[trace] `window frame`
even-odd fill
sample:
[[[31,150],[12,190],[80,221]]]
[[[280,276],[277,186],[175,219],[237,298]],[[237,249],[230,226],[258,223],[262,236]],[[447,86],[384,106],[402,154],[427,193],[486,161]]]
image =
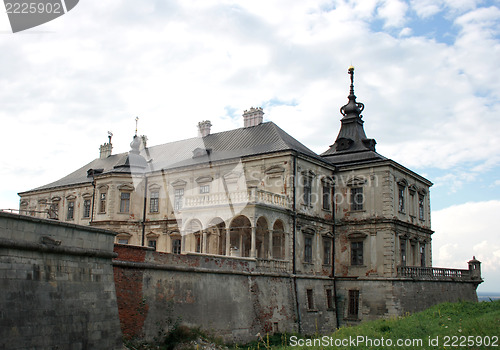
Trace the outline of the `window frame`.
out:
[[[354,187],[350,187],[350,207],[351,211],[363,211],[364,209],[364,190],[363,186],[352,186]],[[362,200],[359,204],[356,198],[359,196],[361,196]]]
[[[171,253],[174,254],[181,254],[182,250],[182,241],[181,237],[173,237],[171,241]],[[177,241],[178,243],[178,244],[176,243]]]
[[[106,213],[107,201],[107,191],[104,191],[99,193],[99,213],[101,214]]]
[[[75,200],[69,200],[67,204],[67,214],[66,219],[69,220],[74,220],[75,206]]]
[[[324,237],[323,240],[323,265],[330,266],[331,266],[332,256],[332,238],[328,237]]]
[[[418,194],[418,204],[419,216],[419,220],[424,221],[425,219],[425,196],[422,194]]]
[[[401,213],[405,213],[405,187],[402,185],[398,185],[398,211]]]
[[[90,218],[92,201],[90,200],[92,199],[85,199],[84,197],[83,204],[83,218]]]
[[[331,209],[331,191],[332,187],[329,185],[325,183],[323,183],[322,188],[323,193],[322,194],[322,209],[328,211],[332,210]]]
[[[208,184],[200,184],[199,187],[199,194],[206,194],[210,193],[210,185]]]
[[[364,242],[361,240],[355,240],[350,242],[351,256],[351,266],[364,266]]]
[[[130,213],[130,212],[131,192],[127,191],[120,191],[120,200],[119,213],[123,213],[125,214]],[[123,198],[126,197],[128,198]]]
[[[313,263],[313,258],[312,260],[313,254],[313,236],[309,234],[305,234],[304,237],[304,263]]]
[[[150,196],[149,211],[151,213],[159,213],[159,191],[157,190],[155,190],[150,192]]]
[[[183,207],[184,189],[185,188],[175,188],[174,191],[174,210],[179,211],[177,210],[181,210]]]
[[[359,318],[359,301],[360,291],[356,289],[352,290],[348,290],[348,307],[347,314],[348,318],[352,318],[357,319]]]
[[[326,305],[326,309],[329,310],[333,310],[335,309],[334,304],[334,298],[333,289],[331,288],[327,288],[325,289]]]
[[[153,239],[148,239],[147,244],[148,247],[153,248],[154,248],[155,252],[157,249],[157,239],[155,238]]]
[[[312,177],[308,175],[304,175],[303,179],[303,197],[304,205],[307,206],[311,206],[312,204]]]
[[[307,290],[306,288],[306,296],[307,310],[310,311],[315,311],[314,298],[314,291],[312,288],[308,288]]]

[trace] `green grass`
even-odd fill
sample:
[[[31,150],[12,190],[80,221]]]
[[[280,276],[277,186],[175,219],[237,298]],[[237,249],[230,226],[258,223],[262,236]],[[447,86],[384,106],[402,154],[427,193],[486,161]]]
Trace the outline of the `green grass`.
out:
[[[500,301],[475,303],[469,302],[447,303],[437,305],[422,312],[396,318],[367,322],[355,327],[343,327],[332,334],[324,337],[319,335],[308,338],[296,335],[295,345],[305,344],[301,348],[316,349],[354,349],[358,350],[369,349],[479,349],[500,349]],[[271,341],[267,341],[265,334],[260,342],[238,347],[240,349],[296,349],[300,346],[290,346],[290,335],[273,336]],[[398,345],[398,339],[411,343]],[[485,346],[485,341],[489,341],[490,346]],[[387,346],[390,339],[392,346]]]

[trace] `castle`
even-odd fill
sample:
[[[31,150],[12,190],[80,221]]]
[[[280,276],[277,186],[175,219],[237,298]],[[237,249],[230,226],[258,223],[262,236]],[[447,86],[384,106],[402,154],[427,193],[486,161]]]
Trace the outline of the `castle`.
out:
[[[477,300],[476,287],[482,282],[479,262],[472,258],[467,269],[461,270],[432,267],[432,238],[429,190],[433,183],[418,174],[376,152],[374,139],[369,139],[364,132],[362,114],[365,105],[356,101],[354,90],[354,68],[349,66],[350,90],[347,104],[341,108],[341,126],[337,139],[323,154],[316,154],[272,122],[263,122],[263,108],[251,108],[243,113],[244,127],[212,134],[210,120],[198,123],[198,137],[149,147],[144,136],[135,135],[128,153],[113,154],[111,139],[100,147],[100,157],[55,182],[19,194],[21,213],[115,231],[117,247],[132,246],[150,247],[149,251],[216,261],[220,258],[251,264],[253,271],[266,275],[293,279],[293,302],[299,331],[313,332],[315,328],[328,329],[365,320],[419,310],[441,301],[464,299]],[[269,322],[278,325],[281,316],[274,314]],[[294,329],[289,324],[279,328]]]

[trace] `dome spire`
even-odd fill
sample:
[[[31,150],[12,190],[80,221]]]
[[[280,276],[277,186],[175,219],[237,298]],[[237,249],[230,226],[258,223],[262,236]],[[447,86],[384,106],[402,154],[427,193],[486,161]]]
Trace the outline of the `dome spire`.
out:
[[[354,68],[351,64],[348,69],[348,73],[350,76],[351,85],[350,83],[350,93],[348,97],[349,101],[348,103],[340,108],[340,113],[346,118],[361,118],[361,113],[364,109],[364,104],[356,101],[356,97],[354,93]]]

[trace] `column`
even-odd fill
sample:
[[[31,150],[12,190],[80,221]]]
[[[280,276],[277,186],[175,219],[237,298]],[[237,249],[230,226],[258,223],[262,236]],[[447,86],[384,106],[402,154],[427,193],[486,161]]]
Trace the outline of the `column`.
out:
[[[268,230],[269,237],[268,250],[268,258],[271,259],[273,258],[273,230]]]
[[[201,245],[202,245],[201,249],[201,253],[207,254],[207,232],[206,230],[202,230]]]
[[[257,229],[255,225],[252,225],[251,232],[251,244],[250,257],[255,258],[256,256],[256,229]]]
[[[225,228],[221,230],[226,233],[225,234],[226,247],[225,248],[225,254],[226,256],[230,256],[230,229]]]

